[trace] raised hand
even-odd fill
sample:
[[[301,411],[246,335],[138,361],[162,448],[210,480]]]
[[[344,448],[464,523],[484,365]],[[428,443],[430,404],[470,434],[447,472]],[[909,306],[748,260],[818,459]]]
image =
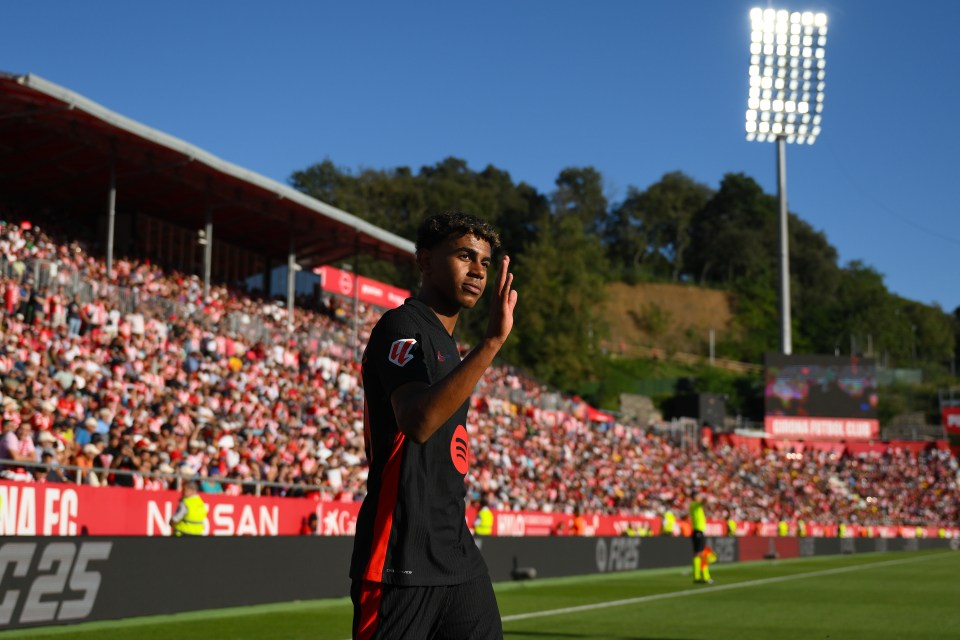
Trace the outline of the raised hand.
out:
[[[513,274],[509,272],[510,256],[504,256],[501,263],[501,267],[498,275],[493,299],[490,306],[490,317],[487,332],[487,337],[498,342],[502,345],[506,340],[512,329],[514,320],[513,316],[518,297],[518,292],[512,289]]]

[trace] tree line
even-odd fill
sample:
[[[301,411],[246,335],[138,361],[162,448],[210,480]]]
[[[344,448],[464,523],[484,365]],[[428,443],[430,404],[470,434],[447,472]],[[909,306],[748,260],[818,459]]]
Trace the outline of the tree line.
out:
[[[740,329],[736,338],[718,344],[719,356],[758,363],[766,351],[777,350],[779,337],[777,235],[777,200],[749,177],[738,172],[725,175],[716,190],[680,172],[670,172],[645,189],[630,186],[622,200],[612,202],[606,193],[602,174],[592,167],[569,167],[558,173],[552,193],[545,194],[492,165],[476,172],[463,159],[449,158],[415,172],[408,167],[351,171],[326,160],[290,175],[291,186],[403,237],[413,239],[421,220],[441,210],[457,208],[486,218],[500,230],[504,250],[511,255],[522,306],[504,357],[544,380],[570,391],[593,376],[607,324],[600,311],[606,283],[613,281],[683,283],[726,290],[733,294],[735,317]],[[842,265],[827,237],[796,214],[789,213],[789,229],[794,353],[865,353],[869,347],[888,366],[947,368],[957,357],[960,307],[952,313],[895,295],[886,288],[881,273],[857,260]],[[417,274],[412,270],[368,260],[359,264],[359,271],[415,289]],[[458,330],[465,341],[476,339],[485,328],[485,302],[478,311],[466,315]]]

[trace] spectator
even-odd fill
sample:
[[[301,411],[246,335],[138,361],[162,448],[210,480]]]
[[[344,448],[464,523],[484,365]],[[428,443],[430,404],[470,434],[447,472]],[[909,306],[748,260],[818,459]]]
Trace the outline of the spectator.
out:
[[[217,476],[243,482],[226,486],[226,493],[255,493],[257,480],[295,484],[298,489],[269,488],[269,495],[319,494],[321,500],[355,501],[363,497],[367,470],[363,445],[362,388],[357,384],[351,316],[334,297],[318,310],[299,309],[290,334],[284,307],[216,284],[205,301],[200,278],[162,271],[155,265],[120,258],[111,275],[75,241],[58,241],[38,228],[0,222],[0,245],[11,266],[0,279],[3,302],[0,329],[0,383],[5,391],[0,456],[14,463],[19,455],[36,461],[38,449],[51,449],[66,463],[80,466],[84,484],[123,484],[123,474],[100,475],[90,470],[95,465],[142,472],[129,483],[138,488],[164,488],[168,482],[146,476],[152,470],[171,472],[184,463],[212,488]],[[870,525],[959,521],[957,462],[947,451],[928,449],[917,453],[893,448],[870,454],[818,451],[753,453],[726,444],[704,451],[683,449],[647,426],[589,423],[582,402],[566,398],[512,367],[496,365],[480,380],[468,429],[474,458],[466,480],[471,502],[487,496],[503,509],[535,509],[572,515],[577,506],[585,513],[635,514],[650,517],[685,507],[682,497],[691,486],[700,485],[709,496],[708,513],[727,513],[742,522],[804,521],[808,526],[837,521]],[[358,342],[365,343],[379,311],[361,307]],[[58,265],[42,288],[24,286],[42,264]],[[35,476],[6,466],[4,476],[30,480]],[[24,303],[39,300],[29,323]],[[58,310],[63,300],[66,326]]]
[[[55,452],[49,449],[44,449],[41,453],[41,462],[47,466],[37,472],[36,479],[41,482],[62,483],[67,481],[62,474],[57,460],[57,456]]]

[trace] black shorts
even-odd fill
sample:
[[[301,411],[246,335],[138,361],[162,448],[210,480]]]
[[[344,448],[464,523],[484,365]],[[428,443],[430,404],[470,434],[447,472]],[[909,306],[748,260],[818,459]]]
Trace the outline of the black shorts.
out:
[[[485,575],[460,585],[403,587],[368,581],[353,580],[350,593],[354,609],[353,640],[502,640],[503,636],[501,620],[495,596],[489,576]]]
[[[700,531],[693,531],[692,535],[692,539],[694,554],[699,554],[705,549],[706,543],[704,532]]]

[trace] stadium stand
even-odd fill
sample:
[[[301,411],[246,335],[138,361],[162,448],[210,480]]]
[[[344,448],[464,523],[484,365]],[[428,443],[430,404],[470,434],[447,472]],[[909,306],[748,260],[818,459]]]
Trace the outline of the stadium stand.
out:
[[[286,307],[216,285],[205,301],[198,277],[165,271],[146,262],[118,259],[112,274],[53,218],[7,214],[0,226],[0,289],[3,293],[0,370],[3,392],[2,478],[30,482],[67,480],[62,475],[15,464],[19,461],[45,461],[85,469],[68,480],[94,485],[119,485],[144,490],[168,488],[172,480],[150,476],[151,472],[200,478],[207,490],[289,496],[319,493],[322,500],[352,502],[363,497],[366,471],[362,437],[362,398],[351,330],[334,298],[319,310],[298,310],[293,332],[287,330]],[[884,447],[859,453],[826,450],[753,452],[720,440],[714,448],[685,448],[643,426],[589,420],[584,403],[561,396],[509,367],[500,365],[480,383],[470,428],[475,460],[467,479],[469,500],[489,499],[501,509],[634,514],[654,517],[668,509],[683,510],[688,487],[702,486],[711,501],[707,509],[744,521],[775,522],[784,519],[881,525],[958,523],[958,464],[950,452],[932,447]],[[363,344],[380,311],[364,307],[358,342]]]

